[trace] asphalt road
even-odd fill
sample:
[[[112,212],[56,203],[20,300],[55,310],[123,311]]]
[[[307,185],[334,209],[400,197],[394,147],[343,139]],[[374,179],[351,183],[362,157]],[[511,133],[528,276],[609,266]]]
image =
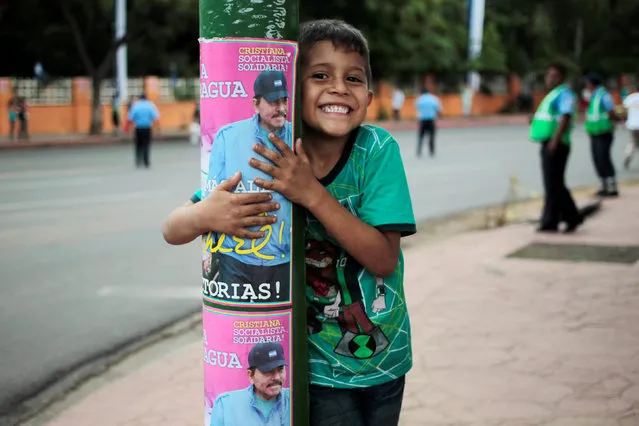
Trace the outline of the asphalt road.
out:
[[[20,400],[73,368],[199,309],[200,304],[199,247],[197,243],[178,248],[165,245],[160,232],[161,221],[173,207],[184,202],[199,184],[199,154],[196,147],[185,144],[157,144],[153,149],[151,170],[134,170],[131,150],[128,146],[5,151],[0,156],[0,422],[3,414],[16,409]],[[514,173],[530,191],[541,191],[538,148],[526,141],[526,129],[522,127],[443,129],[438,136],[438,155],[434,158],[416,158],[414,132],[397,132],[396,136],[402,147],[416,218],[424,219],[503,201],[510,177]],[[568,181],[573,187],[596,183],[585,134],[578,130],[569,166]],[[621,163],[623,149],[629,138],[625,131],[619,131],[614,148],[616,164]],[[620,171],[621,178],[639,178],[639,160],[631,172]]]

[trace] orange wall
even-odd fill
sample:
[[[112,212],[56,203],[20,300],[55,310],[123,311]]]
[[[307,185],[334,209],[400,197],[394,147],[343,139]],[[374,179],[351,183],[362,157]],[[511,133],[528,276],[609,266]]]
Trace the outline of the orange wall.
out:
[[[91,111],[90,105],[31,105],[29,109],[29,134],[50,134],[87,133],[90,127]],[[180,130],[186,130],[191,122],[196,104],[192,101],[171,103],[157,103],[160,114],[160,128],[165,131]],[[498,113],[507,100],[505,95],[491,97],[478,94],[473,100],[472,115],[486,115]],[[443,110],[443,116],[452,117],[462,115],[462,101],[460,95],[441,95],[441,99]],[[377,120],[380,104],[384,106],[389,117],[392,113],[390,98],[374,98],[367,114],[367,120]],[[415,119],[414,96],[408,96],[400,114],[403,119]],[[113,130],[111,117],[112,109],[110,105],[103,105],[102,110],[103,129],[105,133],[109,133]],[[0,134],[8,134],[8,129],[6,105],[8,98],[0,107]],[[122,125],[127,113],[127,108],[122,106],[120,112],[120,121]]]
[[[29,129],[31,134],[46,134],[85,133],[89,132],[91,110],[90,103],[90,84],[87,78],[75,78],[73,82],[73,103],[69,105],[32,105],[29,109]],[[145,82],[145,91],[150,99],[156,103],[161,114],[160,125],[161,130],[186,130],[193,117],[195,102],[191,101],[170,103],[159,103],[158,82],[157,77],[146,77]],[[511,81],[511,94],[489,96],[477,93],[473,96],[472,115],[487,115],[499,113],[519,88],[518,80],[514,77]],[[375,120],[379,118],[380,105],[384,108],[389,118],[392,114],[391,102],[392,86],[385,84],[380,84],[367,114],[367,120]],[[7,104],[11,94],[11,85],[9,79],[0,78],[0,135],[8,134]],[[446,117],[462,116],[462,97],[458,94],[439,94],[443,109],[442,115]],[[401,113],[402,119],[416,119],[416,112],[414,106],[415,96],[411,95],[406,97]],[[105,132],[112,132],[111,115],[111,107],[105,104],[102,109],[103,127]],[[538,105],[543,97],[542,93],[533,93],[534,106]],[[124,105],[121,109],[121,124],[128,113]],[[616,100],[619,96],[617,92],[613,92]]]
[[[195,109],[195,103],[191,101],[186,102],[164,103],[156,103],[160,114],[160,128],[163,130],[187,130],[192,120]],[[104,105],[102,111],[103,127],[105,132],[110,132],[113,130],[112,121],[112,109],[110,105]],[[123,105],[120,110],[120,125],[122,126],[127,114],[127,108]],[[89,129],[89,120],[87,117],[85,129],[87,133]]]
[[[471,111],[471,115],[489,115],[499,113],[509,100],[509,95],[496,95],[490,96],[479,94],[473,95],[473,103]],[[442,116],[449,117],[463,116],[463,106],[461,94],[446,94],[439,96],[442,106]],[[392,115],[392,104],[390,95],[375,98],[368,110],[367,117],[368,120],[374,120],[378,118],[380,104],[384,107],[388,115]],[[405,102],[400,112],[401,118],[406,119],[416,119],[417,115],[414,105],[415,99],[415,95],[406,96]]]

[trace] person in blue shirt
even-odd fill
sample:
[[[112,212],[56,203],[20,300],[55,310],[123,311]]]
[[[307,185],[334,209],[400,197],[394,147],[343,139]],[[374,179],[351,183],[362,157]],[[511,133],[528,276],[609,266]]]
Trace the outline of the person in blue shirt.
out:
[[[250,166],[248,161],[254,153],[253,148],[256,143],[274,149],[274,145],[268,138],[269,133],[274,133],[291,146],[293,134],[291,122],[287,120],[289,95],[286,78],[282,72],[273,70],[265,70],[258,75],[254,83],[254,96],[252,101],[255,113],[251,118],[229,124],[220,129],[215,136],[210,152],[208,178],[202,196],[206,197],[217,185],[240,171],[243,178],[234,189],[234,193],[250,193],[269,192],[254,184],[254,178],[269,179],[268,175]],[[246,302],[262,302],[285,301],[289,293],[290,267],[291,203],[280,194],[272,192],[272,201],[280,206],[277,223],[261,226],[252,226],[251,230],[265,232],[265,236],[257,240],[239,238],[218,233],[209,233],[207,247],[218,255],[219,267],[216,283],[227,287],[251,285],[255,288],[266,285],[272,290],[269,297],[261,295]]]
[[[159,112],[155,104],[147,99],[145,94],[142,94],[139,100],[133,104],[132,108],[128,111],[128,118],[133,124],[135,128],[135,162],[137,167],[145,166],[146,168],[150,168],[150,148],[152,137],[152,126],[156,123],[160,116]]]
[[[419,127],[418,136],[417,156],[421,157],[423,138],[427,132],[429,135],[429,152],[431,157],[435,155],[435,146],[436,120],[441,110],[441,104],[438,98],[434,95],[428,92],[428,88],[424,87],[420,96],[416,98],[415,105],[420,123]]]
[[[596,194],[597,196],[608,197],[613,197],[618,196],[618,191],[616,182],[615,171],[611,156],[611,150],[614,139],[614,123],[619,120],[615,112],[615,105],[612,97],[602,84],[602,79],[597,73],[590,73],[587,77],[587,88],[591,94],[586,120],[587,120],[586,129],[590,137],[592,158],[597,174],[601,181],[601,188]]]
[[[290,426],[290,388],[284,388],[286,377],[286,363],[282,345],[276,342],[265,342],[256,344],[249,353],[247,374],[251,384],[246,388],[221,394],[215,400],[211,414],[210,426]]]

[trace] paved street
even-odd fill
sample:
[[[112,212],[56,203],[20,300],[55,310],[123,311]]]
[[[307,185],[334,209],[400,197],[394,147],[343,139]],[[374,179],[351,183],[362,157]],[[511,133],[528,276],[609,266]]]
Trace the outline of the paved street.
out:
[[[439,134],[437,159],[430,159],[426,156],[418,160],[414,155],[416,143],[411,133],[398,133],[405,161],[415,213],[418,219],[432,218],[467,209],[502,202],[507,194],[510,176],[515,174],[526,189],[540,193],[542,189],[541,175],[539,168],[539,146],[527,141],[527,129],[519,126],[486,129],[474,128],[443,130]],[[576,131],[568,167],[567,181],[570,187],[599,184],[591,160],[588,140],[581,126]],[[626,173],[621,167],[624,148],[630,137],[626,131],[619,131],[614,146],[614,158],[620,178],[639,178],[639,156],[635,161],[635,167]]]
[[[0,158],[0,331],[0,416],[17,399],[71,368],[198,309],[199,301],[198,245],[192,244],[186,248],[173,248],[164,244],[159,230],[161,221],[172,207],[185,201],[199,181],[197,148],[186,144],[158,144],[153,151],[153,168],[149,171],[133,169],[131,147],[120,146],[16,151],[4,151]],[[516,174],[529,190],[540,191],[537,147],[526,142],[525,127],[441,130],[437,158],[416,159],[413,132],[396,132],[403,150],[416,216],[423,219],[502,201],[506,193],[509,175]],[[572,186],[596,184],[585,136],[578,131],[567,179]],[[618,165],[628,136],[622,130],[615,145],[615,158]],[[621,171],[622,177],[639,177],[639,161],[630,174]]]

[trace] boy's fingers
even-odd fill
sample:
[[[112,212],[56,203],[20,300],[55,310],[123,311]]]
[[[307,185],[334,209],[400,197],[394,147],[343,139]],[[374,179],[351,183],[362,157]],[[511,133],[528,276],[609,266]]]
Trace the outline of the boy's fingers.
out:
[[[307,156],[303,147],[301,139],[297,139],[297,140],[295,144],[295,153],[299,156],[304,160],[308,159],[307,158]]]
[[[272,165],[268,164],[265,163],[254,158],[250,158],[252,159],[249,159],[249,164],[253,167],[266,173],[271,176],[275,177],[275,175],[277,172],[278,168]],[[254,184],[257,180],[257,178],[254,182]]]
[[[278,219],[274,216],[249,216],[251,217],[246,217],[241,220],[241,224],[244,228],[256,226],[273,225]]]
[[[244,230],[240,230],[237,234],[238,237],[248,239],[260,239],[264,237],[264,232],[257,231],[250,231],[243,229]]]
[[[241,172],[238,171],[232,176],[228,179],[225,180],[218,185],[216,189],[229,192],[232,191],[235,186],[240,182],[241,178]]]
[[[268,135],[271,141],[285,157],[290,154],[292,153],[292,152],[289,146],[280,138],[276,135],[272,133]]]
[[[264,213],[271,212],[280,209],[279,203],[260,203],[258,204],[254,204],[243,206],[240,210],[240,217],[255,216]],[[276,220],[270,219],[265,223],[274,223]]]
[[[273,162],[274,164],[278,164],[281,155],[272,150],[267,148],[260,144],[255,144],[253,148],[254,151],[259,154]]]
[[[265,189],[269,189],[269,190],[274,188],[274,181],[270,181],[264,180],[260,178],[256,178],[254,181],[255,184],[260,187]]]
[[[259,193],[253,193],[235,194],[231,195],[237,200],[237,203],[242,205],[258,203],[264,203],[270,201],[272,198],[272,194],[265,192]]]

